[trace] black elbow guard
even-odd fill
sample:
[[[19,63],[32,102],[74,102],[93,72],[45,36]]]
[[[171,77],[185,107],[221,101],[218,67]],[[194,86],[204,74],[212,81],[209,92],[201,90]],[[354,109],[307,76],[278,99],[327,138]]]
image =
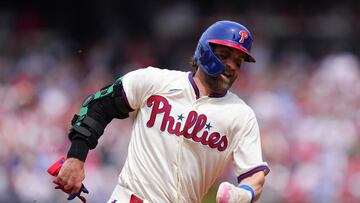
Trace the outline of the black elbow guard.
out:
[[[101,125],[101,123],[99,122],[87,115],[83,116],[80,119],[80,116],[75,114],[72,120],[72,126],[70,129],[69,134],[69,138],[71,141],[78,140],[83,140],[89,148],[89,149],[93,149],[97,146],[99,137],[102,135],[104,130],[106,126]]]
[[[75,140],[85,142],[89,149],[94,149],[96,146],[101,135],[103,134],[104,130],[108,123],[110,123],[113,118],[123,119],[129,117],[129,112],[134,110],[128,105],[125,94],[123,88],[121,78],[119,78],[114,84],[104,87],[100,91],[90,95],[83,101],[82,107],[80,111],[80,115],[75,115],[72,120],[72,127],[71,127],[68,135],[73,144]],[[77,149],[72,150],[72,146],[67,156],[78,158],[75,151],[80,151]]]

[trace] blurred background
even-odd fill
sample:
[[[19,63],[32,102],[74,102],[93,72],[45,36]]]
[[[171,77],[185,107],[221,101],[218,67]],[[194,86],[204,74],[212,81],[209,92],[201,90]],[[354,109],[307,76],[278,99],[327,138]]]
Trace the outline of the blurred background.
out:
[[[73,114],[79,112],[80,104],[87,95],[112,82],[118,77],[132,70],[149,66],[190,71],[189,63],[201,33],[213,22],[224,19],[235,20],[245,25],[252,31],[254,40],[252,52],[257,60],[256,64],[245,64],[239,78],[232,90],[245,100],[256,112],[261,130],[264,160],[268,162],[271,168],[260,202],[265,203],[316,203],[360,202],[360,67],[359,63],[360,45],[360,3],[356,1],[287,1],[283,0],[267,1],[263,0],[241,1],[140,1],[13,1],[0,3],[0,203],[54,202],[66,202],[66,196],[53,188],[52,179],[46,172],[47,168],[62,155],[66,155],[69,145],[67,133]],[[113,121],[108,127],[97,148],[90,153],[87,160],[85,185],[90,189],[89,202],[102,203],[109,198],[127,154],[131,119]],[[217,182],[202,202],[214,203]],[[230,168],[219,181],[227,179],[236,184],[236,177]]]

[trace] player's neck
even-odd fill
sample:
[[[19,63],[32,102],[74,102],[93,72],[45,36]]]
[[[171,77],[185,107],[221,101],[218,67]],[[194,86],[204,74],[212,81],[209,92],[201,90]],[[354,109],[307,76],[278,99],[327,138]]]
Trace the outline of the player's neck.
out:
[[[199,90],[200,94],[200,96],[202,96],[206,95],[206,96],[210,95],[214,93],[207,83],[206,82],[204,78],[202,78],[204,73],[203,73],[198,69],[195,74],[194,76],[194,80]]]
[[[199,77],[197,73],[196,75],[195,73],[194,80],[199,90],[201,96],[202,95],[209,95],[211,93],[210,89],[206,87],[206,85]]]

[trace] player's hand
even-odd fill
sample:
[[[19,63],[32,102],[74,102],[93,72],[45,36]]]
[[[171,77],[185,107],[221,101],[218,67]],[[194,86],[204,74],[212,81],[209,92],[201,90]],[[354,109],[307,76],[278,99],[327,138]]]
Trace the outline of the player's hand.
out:
[[[84,162],[78,159],[74,158],[68,158],[64,163],[57,177],[55,178],[54,183],[58,185],[58,189],[62,189],[65,192],[69,194],[74,194],[78,193],[81,189],[82,185],[82,183],[85,177],[84,168]]]

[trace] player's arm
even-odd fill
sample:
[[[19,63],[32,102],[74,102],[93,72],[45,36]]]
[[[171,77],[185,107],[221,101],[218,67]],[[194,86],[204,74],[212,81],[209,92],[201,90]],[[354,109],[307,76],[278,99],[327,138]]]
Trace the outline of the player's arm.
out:
[[[265,175],[269,173],[269,169],[266,162],[263,162],[262,157],[261,149],[260,134],[258,124],[254,114],[250,114],[249,120],[247,122],[246,127],[239,137],[243,138],[239,142],[237,146],[232,153],[233,157],[232,158],[236,175],[237,174],[241,174],[238,177],[238,186],[225,182],[220,185],[218,190],[217,197],[217,202],[224,203],[247,203],[254,202],[259,199],[265,182]]]
[[[98,140],[103,133],[106,126],[110,123],[113,118],[123,119],[129,117],[129,112],[134,110],[128,105],[123,87],[121,77],[115,83],[103,88],[94,94],[88,96],[83,103],[80,111],[80,115],[75,115],[72,121],[72,126],[69,132],[68,136],[71,142],[72,143],[67,155],[68,158],[63,165],[55,181],[61,185],[70,194],[74,194],[80,190],[82,182],[85,178],[84,173],[84,164],[89,150],[93,149],[98,145]]]
[[[265,171],[260,171],[244,179],[236,186],[228,182],[224,182],[220,184],[217,194],[216,201],[217,199],[217,203],[252,203],[257,201],[260,197],[265,181],[265,176],[267,172],[268,174],[268,170],[263,170]]]
[[[248,191],[252,189],[254,193],[253,202],[255,202],[259,199],[262,192],[263,187],[265,182],[265,171],[261,171],[256,173],[251,176],[244,179],[239,183],[238,187],[240,188],[244,185],[246,185],[252,188],[246,191],[251,193],[251,191]]]

